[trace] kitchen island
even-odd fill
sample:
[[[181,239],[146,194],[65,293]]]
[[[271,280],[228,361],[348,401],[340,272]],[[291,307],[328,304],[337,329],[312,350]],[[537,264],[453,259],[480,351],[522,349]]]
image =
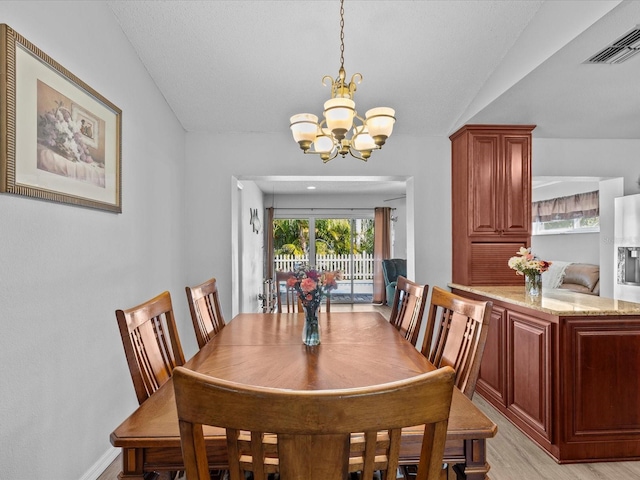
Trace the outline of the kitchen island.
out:
[[[453,292],[468,298],[493,301],[491,321],[476,391],[522,431],[560,463],[567,463],[640,459],[640,304],[554,289],[544,289],[541,297],[526,297],[523,286],[469,286],[448,284]]]

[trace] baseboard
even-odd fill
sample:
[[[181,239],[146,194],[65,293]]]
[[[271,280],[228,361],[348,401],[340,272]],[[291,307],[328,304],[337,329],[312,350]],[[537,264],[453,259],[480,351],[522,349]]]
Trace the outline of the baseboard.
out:
[[[109,466],[119,454],[122,450],[118,448],[111,448],[101,456],[99,460],[78,480],[96,480]]]

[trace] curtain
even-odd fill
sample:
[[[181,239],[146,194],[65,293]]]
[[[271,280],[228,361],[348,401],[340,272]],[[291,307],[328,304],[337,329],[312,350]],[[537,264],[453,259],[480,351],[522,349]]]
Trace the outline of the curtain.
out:
[[[274,271],[274,237],[273,233],[274,221],[274,208],[271,207],[266,208],[265,221],[265,227],[263,230],[265,235],[265,239],[264,243],[265,247],[265,278],[275,280]]]
[[[544,222],[556,220],[566,220],[584,217],[593,217],[599,215],[599,191],[590,192],[534,202],[532,206],[532,214],[534,222]]]
[[[373,297],[373,303],[380,304],[385,303],[386,293],[384,278],[382,268],[382,260],[390,258],[391,248],[391,207],[377,207],[374,211],[374,274]]]

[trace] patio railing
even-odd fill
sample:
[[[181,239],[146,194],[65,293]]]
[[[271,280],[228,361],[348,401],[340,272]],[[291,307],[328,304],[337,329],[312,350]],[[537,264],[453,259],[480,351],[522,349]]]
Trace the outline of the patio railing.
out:
[[[347,254],[343,255],[316,255],[316,267],[321,270],[336,271],[341,271],[343,280],[373,280],[373,267],[374,263],[372,254],[363,253],[351,256]],[[275,271],[292,271],[297,265],[309,263],[308,256],[304,255],[276,255],[274,258],[274,265]]]

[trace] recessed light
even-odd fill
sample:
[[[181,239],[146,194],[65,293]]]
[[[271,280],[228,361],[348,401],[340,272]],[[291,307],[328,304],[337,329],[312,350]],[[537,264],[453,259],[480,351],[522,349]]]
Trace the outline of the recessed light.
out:
[[[307,186],[306,188],[309,190],[314,190],[317,188],[314,186]]]

